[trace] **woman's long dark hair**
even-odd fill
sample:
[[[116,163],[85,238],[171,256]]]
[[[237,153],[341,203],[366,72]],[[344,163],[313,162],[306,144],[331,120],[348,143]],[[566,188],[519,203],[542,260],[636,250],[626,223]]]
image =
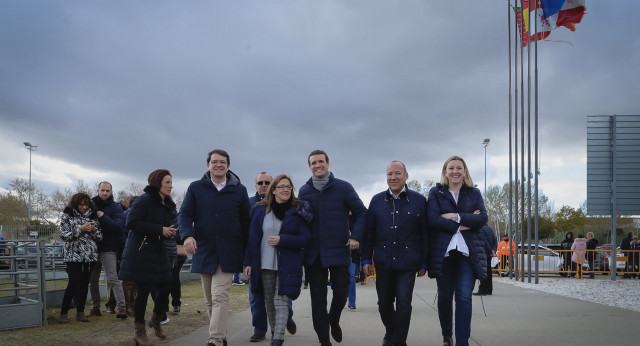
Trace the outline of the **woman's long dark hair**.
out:
[[[288,179],[292,187],[290,199],[292,207],[296,210],[298,209],[298,200],[295,196],[295,189],[292,181],[290,177],[286,174],[282,174],[277,176],[273,179],[265,196],[264,200],[258,203],[258,205],[266,205],[266,213],[271,212],[271,202],[275,199],[274,192],[277,186],[283,179]]]

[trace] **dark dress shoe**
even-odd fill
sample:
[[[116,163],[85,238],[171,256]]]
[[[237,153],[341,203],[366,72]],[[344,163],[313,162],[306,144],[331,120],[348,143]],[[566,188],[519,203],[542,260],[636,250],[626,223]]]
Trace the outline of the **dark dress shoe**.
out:
[[[331,325],[331,335],[336,342],[340,343],[342,340],[342,331],[340,326],[337,322],[335,325]]]
[[[254,333],[250,338],[250,342],[259,342],[265,339],[265,335],[263,334]]]
[[[383,337],[382,346],[393,346],[391,342],[388,339],[384,338]]]
[[[472,295],[479,296],[483,296],[487,295],[486,293],[478,292],[473,292]]]
[[[451,337],[444,337],[443,340],[443,346],[454,346],[453,338]]]
[[[291,335],[295,335],[297,331],[297,327],[296,323],[292,320],[286,324],[286,329]]]

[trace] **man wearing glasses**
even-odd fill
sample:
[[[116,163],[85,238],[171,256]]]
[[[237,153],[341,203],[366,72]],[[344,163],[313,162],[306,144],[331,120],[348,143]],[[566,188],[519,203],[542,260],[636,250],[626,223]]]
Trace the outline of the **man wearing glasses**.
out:
[[[250,338],[250,342],[259,342],[265,339],[265,335],[267,331],[267,326],[268,322],[266,313],[264,297],[261,291],[254,293],[252,291],[250,282],[249,293],[250,306],[252,315],[252,325],[254,328],[254,333]],[[273,178],[266,172],[260,172],[256,178],[256,185],[255,183],[256,194],[248,199],[251,206],[252,212],[256,204],[264,199]],[[291,300],[289,302],[289,315],[286,327],[287,331],[293,336],[297,331],[297,326],[292,318],[293,314]]]
[[[247,190],[240,182],[239,177],[229,170],[230,158],[227,152],[219,148],[208,153],[207,164],[208,170],[201,179],[190,184],[179,213],[179,227],[186,251],[192,255],[192,273],[200,273],[208,313],[210,320],[207,346],[221,346],[226,345],[229,293],[234,273],[242,271],[243,255],[248,234],[250,221],[249,214],[250,208]]]
[[[331,346],[329,335],[337,342],[342,342],[342,330],[339,324],[341,313],[347,302],[348,295],[349,275],[348,269],[351,262],[351,250],[358,249],[363,236],[366,220],[366,208],[351,184],[345,181],[335,178],[329,170],[329,157],[323,150],[313,150],[308,157],[308,164],[313,176],[300,188],[299,198],[310,202],[313,210],[313,219],[310,224],[311,232],[311,240],[305,251],[304,263],[310,286],[313,325],[322,346]],[[329,274],[333,296],[330,308],[327,313],[327,278]],[[353,214],[355,221],[350,233],[349,226],[349,211]]]

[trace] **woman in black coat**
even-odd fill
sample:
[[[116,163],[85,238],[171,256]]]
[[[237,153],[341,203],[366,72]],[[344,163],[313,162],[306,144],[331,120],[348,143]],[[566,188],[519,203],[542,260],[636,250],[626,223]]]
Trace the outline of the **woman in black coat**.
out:
[[[430,229],[430,256],[428,265],[429,277],[437,278],[438,296],[438,313],[445,346],[453,346],[453,298],[455,294],[455,344],[459,346],[467,346],[471,330],[472,305],[471,298],[476,278],[481,280],[486,277],[486,256],[483,239],[480,230],[487,223],[487,214],[480,191],[474,185],[464,160],[457,156],[451,156],[443,165],[441,182],[430,190],[427,205],[427,216]]]
[[[177,216],[176,205],[170,197],[172,186],[172,178],[170,172],[164,169],[152,171],[148,178],[148,186],[144,188],[145,193],[136,199],[127,218],[127,228],[130,230],[123,254],[119,279],[134,281],[137,287],[137,294],[134,304],[134,317],[135,335],[134,340],[137,345],[149,345],[145,327],[145,313],[149,294],[156,291],[153,314],[148,326],[154,328],[156,337],[165,338],[161,325],[162,316],[167,310],[172,281],[171,267],[165,250],[164,241],[175,238],[177,230]]]

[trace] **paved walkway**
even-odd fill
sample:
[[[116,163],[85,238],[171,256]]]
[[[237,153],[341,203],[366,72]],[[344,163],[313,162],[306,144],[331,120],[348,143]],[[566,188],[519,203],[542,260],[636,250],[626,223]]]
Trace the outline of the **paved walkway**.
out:
[[[639,345],[638,331],[640,313],[521,288],[506,284],[499,284],[494,281],[494,295],[483,297],[485,316],[481,299],[474,296],[471,345],[581,345]],[[377,309],[377,300],[374,281],[370,280],[369,286],[357,285],[357,310],[344,310],[341,320],[344,337],[341,344],[332,341],[334,346],[380,346],[384,331]],[[411,345],[442,345],[442,338],[434,299],[436,292],[435,279],[417,278],[414,293],[412,320],[407,343]],[[294,303],[294,316],[298,329],[297,334],[292,336],[287,333],[285,337],[285,345],[314,346],[319,344],[312,326],[309,290],[303,290],[301,296]],[[228,345],[233,346],[269,346],[268,340],[258,343],[250,343],[248,339],[253,333],[250,310],[232,314],[229,324]],[[179,339],[174,340],[170,345],[205,345],[208,332],[205,326]]]

